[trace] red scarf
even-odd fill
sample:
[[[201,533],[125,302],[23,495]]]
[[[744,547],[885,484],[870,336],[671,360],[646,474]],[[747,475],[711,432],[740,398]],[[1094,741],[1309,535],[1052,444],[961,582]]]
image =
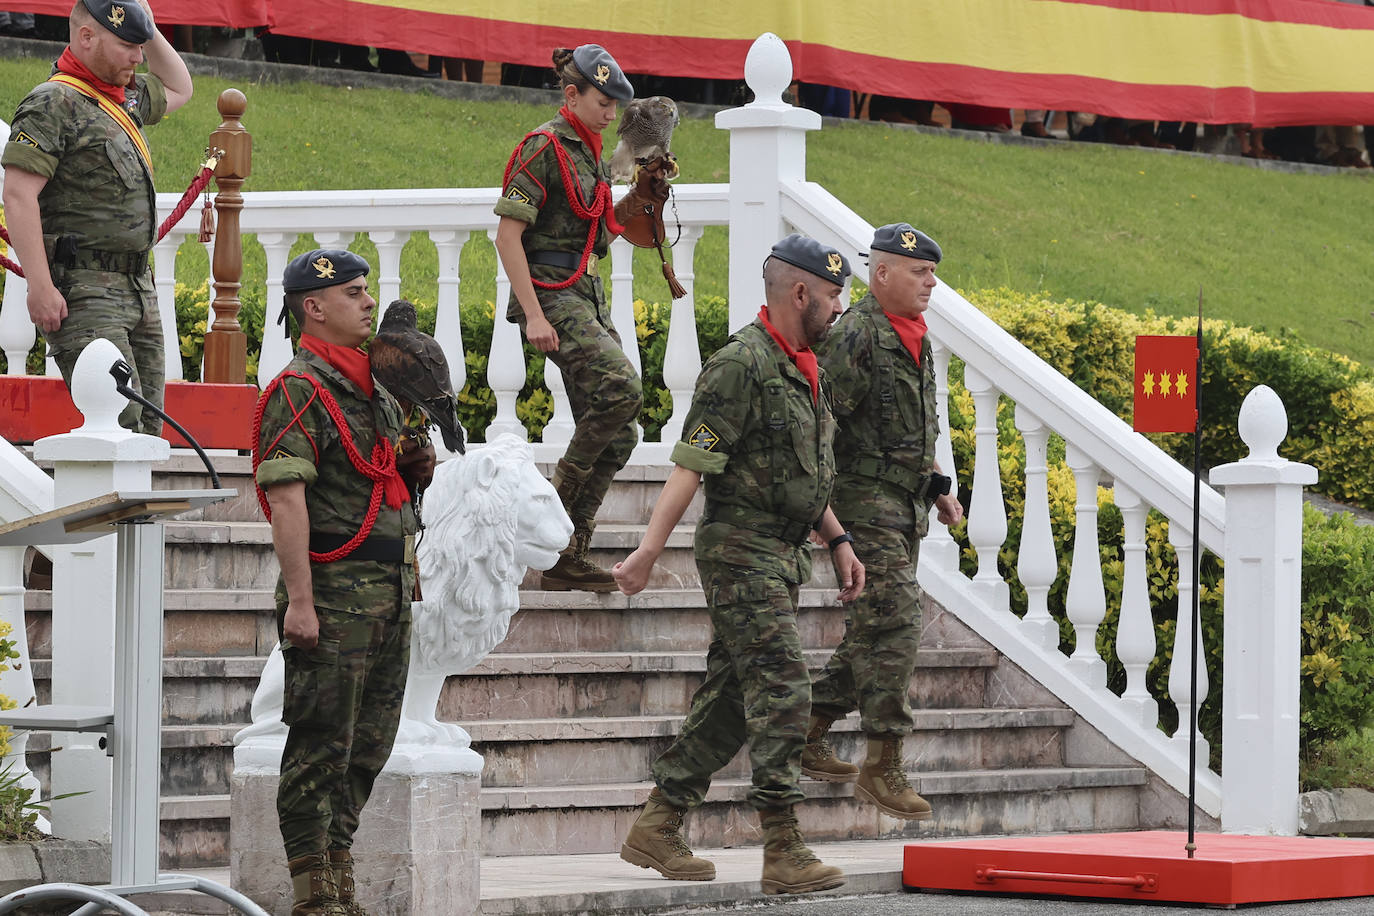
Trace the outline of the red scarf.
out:
[[[93,87],[116,103],[122,106],[125,102],[125,87],[116,86],[102,80],[93,73],[76,57],[69,46],[63,51],[56,63],[57,69],[61,72],[85,81]]]
[[[905,318],[883,310],[886,316],[905,347],[919,366],[921,362],[923,340],[927,327],[923,313],[919,313],[915,318]]]
[[[579,137],[591,152],[594,160],[599,162],[602,154],[602,135],[592,132],[571,110],[566,104],[560,108],[558,113],[572,126]]]
[[[810,348],[796,349],[792,348],[771,323],[768,314],[768,307],[765,305],[760,308],[759,317],[767,331],[793,363],[810,385],[813,397],[813,404],[817,403],[819,386],[818,364],[816,355]]]
[[[319,356],[365,393],[368,400],[374,396],[375,388],[370,368],[370,360],[367,353],[357,348],[331,344],[307,333],[302,333],[300,340],[301,346]],[[385,501],[389,508],[397,509],[410,499],[408,489],[392,461],[390,475],[383,482]],[[388,451],[391,447],[386,438],[378,436],[378,440]]]

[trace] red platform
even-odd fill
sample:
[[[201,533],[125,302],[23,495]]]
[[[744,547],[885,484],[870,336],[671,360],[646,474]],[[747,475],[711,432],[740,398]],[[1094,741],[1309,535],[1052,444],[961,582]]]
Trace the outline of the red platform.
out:
[[[1195,858],[1185,856],[1186,832],[1152,831],[1142,832],[1024,837],[907,844],[904,851],[903,884],[909,890],[952,890],[1017,895],[1052,895],[1127,900],[1229,905],[1374,895],[1374,840],[1197,834]]]
[[[252,449],[252,417],[258,394],[257,386],[170,381],[166,384],[164,409],[193,435],[204,448]],[[0,435],[13,444],[28,444],[47,436],[67,432],[80,425],[82,420],[61,377],[33,376],[0,376]],[[164,437],[175,447],[188,447],[187,443],[169,426],[164,426]]]

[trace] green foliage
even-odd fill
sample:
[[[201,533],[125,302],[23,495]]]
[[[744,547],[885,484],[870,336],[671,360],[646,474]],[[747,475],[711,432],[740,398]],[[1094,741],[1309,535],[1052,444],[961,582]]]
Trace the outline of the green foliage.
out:
[[[1339,788],[1361,788],[1374,791],[1374,729],[1362,728],[1321,743],[1304,751],[1300,765],[1300,791]]]
[[[0,621],[0,673],[9,670],[9,662],[18,658],[19,654],[14,640],[7,638],[12,631],[12,625],[4,621]],[[0,758],[7,756],[10,751],[9,739],[11,732],[8,727],[0,726]],[[17,705],[15,701],[0,693],[0,710],[11,709]]]
[[[12,761],[0,771],[0,842],[34,840],[42,839],[43,835],[36,825],[39,814],[47,812],[47,806],[32,802],[32,790],[19,785],[20,775],[13,772],[14,766]]]

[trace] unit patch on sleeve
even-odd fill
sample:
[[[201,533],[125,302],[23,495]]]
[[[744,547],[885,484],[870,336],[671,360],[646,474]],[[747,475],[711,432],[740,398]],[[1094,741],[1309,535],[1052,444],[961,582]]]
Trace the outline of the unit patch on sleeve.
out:
[[[38,148],[38,144],[25,132],[21,130],[17,133],[13,139],[17,143],[35,148]]]
[[[532,202],[529,196],[522,191],[517,187],[512,187],[506,195],[506,197],[519,203],[530,205]]]
[[[709,451],[720,441],[719,437],[703,423],[698,426],[689,437],[688,442],[692,446]]]
[[[271,455],[269,460],[282,459],[288,459],[297,457],[280,447]]]

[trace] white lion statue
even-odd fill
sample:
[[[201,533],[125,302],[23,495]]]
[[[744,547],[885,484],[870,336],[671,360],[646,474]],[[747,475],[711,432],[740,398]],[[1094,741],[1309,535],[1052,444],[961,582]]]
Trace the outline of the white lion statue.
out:
[[[447,677],[470,669],[506,637],[512,615],[519,609],[518,588],[527,567],[543,570],[553,566],[572,533],[572,525],[552,485],[536,470],[530,445],[509,433],[440,463],[423,499],[425,530],[417,548],[424,601],[414,602],[410,665],[401,721],[392,756],[432,756],[431,751],[468,752],[469,735],[457,725],[436,720],[437,701]],[[284,669],[279,645],[270,655],[251,705],[252,724],[235,735],[235,766],[277,766],[287,730],[281,722]]]

